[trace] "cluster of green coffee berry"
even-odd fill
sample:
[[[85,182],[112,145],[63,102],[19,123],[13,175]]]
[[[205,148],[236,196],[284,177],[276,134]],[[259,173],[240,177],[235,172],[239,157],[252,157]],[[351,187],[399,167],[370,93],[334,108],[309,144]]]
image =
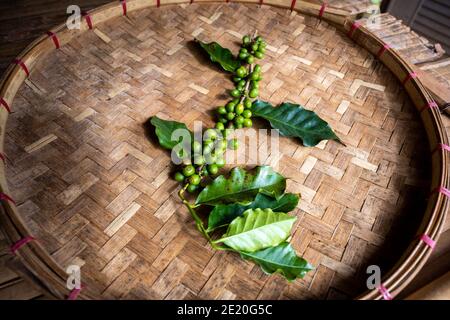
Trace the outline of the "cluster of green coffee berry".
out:
[[[227,148],[235,150],[238,148],[238,143],[237,139],[233,139],[227,140],[226,136],[230,134],[229,130],[225,130],[222,132],[216,129],[209,129],[205,131],[204,136],[203,143],[197,140],[194,140],[191,145],[183,149],[180,154],[188,155],[184,157],[180,156],[183,162],[183,167],[181,171],[176,172],[174,177],[176,181],[184,183],[187,191],[192,193],[196,191],[205,177],[217,175],[218,172],[225,164],[224,154]],[[190,147],[191,153],[186,149]]]
[[[252,99],[256,98],[259,94],[259,83],[262,79],[261,72],[261,67],[259,64],[253,65],[255,58],[262,59],[264,56],[266,44],[264,40],[259,36],[253,39],[249,35],[243,36],[242,45],[239,54],[239,59],[245,61],[249,66],[240,66],[236,71],[233,81],[235,84],[235,88],[229,92],[234,99],[230,101],[224,106],[217,107],[218,121],[215,127],[219,130],[230,129],[239,129],[245,127],[251,127],[253,124],[251,119],[252,115],[251,109],[252,103]]]
[[[259,36],[253,39],[247,35],[243,37],[242,44],[239,54],[239,59],[246,62],[248,66],[241,66],[236,70],[233,80],[235,87],[229,94],[234,98],[224,106],[217,107],[218,119],[215,128],[206,130],[204,137],[203,143],[196,140],[190,145],[183,149],[181,153],[191,155],[186,157],[181,157],[183,161],[183,166],[182,170],[175,173],[175,180],[184,183],[186,190],[191,193],[196,191],[202,183],[204,177],[216,175],[221,167],[225,166],[224,154],[227,148],[235,150],[238,148],[238,139],[227,139],[230,135],[233,129],[239,129],[245,127],[251,127],[253,124],[251,119],[252,115],[251,109],[253,101],[259,94],[259,81],[261,81],[261,66],[257,64],[253,66],[255,58],[262,59],[264,56],[266,44],[263,39]],[[193,152],[187,152],[188,147]]]

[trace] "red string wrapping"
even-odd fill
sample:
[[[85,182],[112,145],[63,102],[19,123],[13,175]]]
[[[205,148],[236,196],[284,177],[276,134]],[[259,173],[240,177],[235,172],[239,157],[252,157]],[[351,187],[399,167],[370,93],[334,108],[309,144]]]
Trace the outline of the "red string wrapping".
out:
[[[432,238],[425,234],[423,234],[422,236],[421,234],[420,240],[426,244],[429,248],[430,247],[433,251],[436,245],[436,241],[432,239]]]
[[[84,12],[81,14],[85,17],[87,25],[88,25],[89,29],[93,30],[91,29],[93,29],[93,25],[91,16],[88,13]]]
[[[9,104],[3,99],[5,98],[0,98],[0,103],[5,109],[5,111],[6,109],[8,113],[11,113],[11,110]]]
[[[360,28],[361,26],[361,24],[355,21],[352,25],[348,33],[348,35],[351,39],[353,37],[354,31]]]
[[[381,293],[384,300],[392,300],[393,298],[389,291],[382,285],[381,284],[379,288],[378,286],[378,291]]]
[[[292,0],[290,10],[293,11],[295,7],[296,4],[296,0]]]
[[[19,59],[15,59],[14,62],[15,64],[19,65],[26,74],[27,77],[29,77],[30,73],[29,74],[29,70],[23,61]]]
[[[34,240],[35,240],[35,238],[31,236],[27,236],[14,243],[10,248],[11,253],[15,255],[17,251],[18,250],[25,245],[30,242]]]
[[[325,11],[325,9],[327,5],[327,3],[323,3],[321,6],[319,13],[319,17],[320,19],[322,18]]]
[[[122,6],[123,15],[126,16],[127,14],[127,9],[126,0],[120,0],[120,2]]]
[[[387,50],[391,48],[389,45],[389,43],[388,45],[387,43],[382,46],[384,47],[381,47],[377,54],[377,57],[378,59],[381,58],[381,57]]]
[[[407,76],[406,76],[402,82],[403,85],[405,85],[408,81],[417,77],[417,74],[414,72],[409,73]]]

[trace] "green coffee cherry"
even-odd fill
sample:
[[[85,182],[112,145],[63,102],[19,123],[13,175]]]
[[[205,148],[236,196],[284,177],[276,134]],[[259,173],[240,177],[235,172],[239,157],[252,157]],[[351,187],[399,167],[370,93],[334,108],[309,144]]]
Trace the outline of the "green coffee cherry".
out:
[[[247,119],[250,118],[251,118],[252,114],[253,113],[249,110],[247,108],[242,114],[243,117]]]
[[[230,91],[230,94],[231,96],[236,98],[241,96],[241,94],[240,90],[236,89],[234,89]]]
[[[200,142],[198,141],[194,141],[192,144],[192,149],[193,153],[199,153],[201,150],[202,146]]]
[[[249,36],[247,35],[245,35],[242,40],[243,44],[246,45],[250,44],[251,40]]]
[[[247,57],[246,62],[249,64],[253,64],[254,62],[254,57],[251,55]]]
[[[229,112],[226,116],[227,119],[231,121],[232,120],[235,118],[235,113],[231,112]]]
[[[255,98],[257,97],[259,93],[258,89],[251,89],[249,93],[249,97],[251,98]]]
[[[247,110],[248,109],[252,107],[252,101],[250,99],[246,98],[244,100],[244,106]]]
[[[203,143],[203,153],[209,153],[212,149],[214,145],[214,142],[210,140],[205,140]]]
[[[207,140],[215,140],[217,137],[217,131],[214,129],[209,129],[207,131],[206,129],[204,136],[206,141]]]
[[[187,191],[190,193],[192,193],[196,191],[198,187],[198,185],[189,184],[187,188]]]
[[[248,53],[239,53],[239,58],[240,60],[244,60],[248,57]]]
[[[234,120],[235,125],[237,126],[242,125],[244,121],[244,117],[239,115],[240,116],[237,116]]]
[[[251,119],[247,119],[247,118],[243,120],[243,126],[246,127],[252,127],[252,121]]]
[[[205,163],[205,159],[204,156],[200,155],[198,155],[194,157],[194,164],[195,164],[199,166],[204,164]]]
[[[254,43],[253,45],[252,43],[251,50],[255,52],[256,51],[258,50],[259,46],[257,43]]]
[[[195,169],[194,166],[190,165],[188,165],[183,168],[183,172],[182,172],[185,177],[189,177],[195,173]]]
[[[235,137],[234,139],[229,140],[228,144],[228,148],[233,150],[237,150],[239,146],[239,142],[238,141]]]
[[[225,129],[224,123],[220,122],[216,123],[215,127],[216,129],[221,131]]]
[[[233,82],[237,83],[238,82],[242,80],[242,78],[238,77],[233,77]]]
[[[235,108],[234,112],[238,115],[242,113],[244,110],[244,106],[241,102],[240,104],[238,104]]]
[[[210,164],[212,165],[208,165],[207,168],[208,172],[212,175],[216,175],[218,172],[219,168],[217,164]]]
[[[223,137],[225,138],[231,134],[232,134],[232,130],[230,129],[225,129],[223,132]]]
[[[247,72],[246,68],[244,66],[240,66],[242,67],[239,67],[236,71],[237,76],[241,78],[242,78],[246,76]]]
[[[185,178],[185,176],[180,172],[176,172],[174,176],[174,179],[179,182],[183,182]]]
[[[229,102],[226,106],[226,109],[227,113],[232,112],[234,112],[235,108],[235,104],[233,102]]]
[[[254,55],[257,59],[261,59],[265,56],[264,55],[262,52],[258,51],[257,50],[254,54]]]
[[[254,67],[253,72],[260,73],[261,71],[261,66],[258,64],[257,63]]]
[[[219,106],[217,109],[217,113],[221,115],[223,115],[227,113],[226,108],[223,106]]]
[[[218,120],[220,123],[224,124],[228,122],[228,120],[224,117],[219,117]]]
[[[225,159],[223,157],[222,155],[222,157],[218,157],[216,161],[216,165],[220,168],[222,168],[225,164]]]
[[[253,71],[250,77],[252,79],[250,80],[257,81],[260,77],[260,73],[255,71]]]
[[[227,145],[225,140],[217,140],[216,145],[216,150],[221,152],[225,151]]]
[[[199,175],[197,174],[193,174],[193,175],[189,177],[189,183],[193,185],[198,185],[200,183],[201,179]]]

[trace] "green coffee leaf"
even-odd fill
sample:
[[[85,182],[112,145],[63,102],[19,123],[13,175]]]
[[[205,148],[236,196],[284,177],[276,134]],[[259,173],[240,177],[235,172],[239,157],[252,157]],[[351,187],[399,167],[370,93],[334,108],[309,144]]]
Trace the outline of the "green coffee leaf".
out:
[[[276,246],[288,238],[296,217],[287,215],[286,213],[274,212],[270,209],[261,209],[249,209],[244,212],[242,216],[235,219],[231,222],[225,235],[220,239],[215,241],[216,243],[221,242],[235,250],[247,252],[253,252],[270,247]]]
[[[230,72],[235,72],[235,70],[241,66],[241,62],[233,56],[232,52],[228,49],[223,47],[216,42],[206,43],[198,41],[200,45],[208,54],[211,60],[212,61],[220,64],[223,69]]]
[[[289,137],[296,137],[300,138],[305,146],[316,146],[320,141],[333,139],[334,140],[341,141],[340,140],[328,124],[315,113],[305,109],[301,106],[297,104],[287,103],[283,103],[277,107],[273,107],[270,103],[258,100],[253,103],[252,110],[253,115],[264,119],[270,122],[271,126],[279,131],[281,135]]]
[[[174,121],[169,121],[161,119],[156,116],[153,116],[150,121],[153,126],[155,127],[155,131],[158,138],[160,144],[163,148],[171,150],[173,148],[181,141],[181,136],[179,140],[174,139],[173,133],[179,129],[186,130],[187,133],[193,136],[192,132],[187,128],[185,124]]]
[[[270,166],[261,166],[256,169],[256,174],[248,172],[241,168],[233,168],[228,179],[222,175],[216,178],[207,186],[201,191],[196,200],[196,205],[203,204],[213,205],[235,203],[248,203],[254,200],[256,194],[261,193],[277,198],[282,195],[286,187],[286,179],[282,176],[274,171]]]
[[[268,274],[279,273],[284,276],[287,280],[292,281],[298,278],[303,278],[307,272],[313,269],[312,265],[302,258],[297,256],[296,252],[289,243],[283,242],[277,246],[264,249],[250,253],[246,252],[240,252],[242,258],[252,261],[261,266],[261,269]]]
[[[238,203],[228,204],[221,204],[214,207],[214,209],[210,212],[208,222],[208,233],[215,229],[229,224],[232,220],[239,216],[248,209],[254,209],[259,208],[264,209],[269,208],[276,212],[288,212],[294,209],[297,205],[299,201],[299,195],[290,193],[284,194],[278,199],[273,198],[264,194],[258,193],[254,201],[247,205]]]

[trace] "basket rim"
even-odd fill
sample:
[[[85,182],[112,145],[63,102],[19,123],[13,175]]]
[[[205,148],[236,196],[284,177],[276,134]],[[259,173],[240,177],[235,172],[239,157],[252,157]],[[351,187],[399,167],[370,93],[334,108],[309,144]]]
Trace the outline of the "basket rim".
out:
[[[405,90],[419,111],[425,111],[420,113],[421,119],[427,134],[427,138],[432,151],[431,189],[449,186],[448,164],[448,153],[438,148],[439,144],[449,145],[445,127],[436,108],[427,108],[423,110],[423,106],[434,103],[433,99],[418,77],[411,77],[415,69],[393,49],[387,48],[379,59],[399,80],[408,79],[404,84]],[[325,11],[323,6],[304,1],[286,0],[238,0],[233,2],[248,4],[260,4],[287,9],[319,18],[333,25],[350,36],[357,44],[376,56],[386,46],[382,40],[364,26],[355,23],[355,16],[346,11],[327,6]],[[34,274],[54,298],[65,298],[71,293],[66,287],[67,274],[38,241],[33,241],[16,252],[17,256],[30,272]],[[429,258],[432,249],[417,238],[412,241],[394,267],[382,277],[382,287],[394,298],[414,278]],[[90,29],[86,19],[93,19],[94,25],[124,15],[123,2],[116,0],[87,12],[89,17],[81,17],[81,29],[70,31],[64,23],[48,30],[58,37],[59,45],[63,45],[82,33]],[[430,195],[417,236],[424,234],[437,242],[446,217],[449,204],[449,198],[440,192],[434,192]],[[27,225],[20,215],[16,206],[8,201],[1,201],[0,226],[11,244],[31,235]],[[43,34],[23,50],[17,58],[25,63],[31,73],[37,61],[45,58],[47,54],[57,49],[51,36]],[[18,89],[26,79],[20,64],[10,64],[0,80],[0,97],[11,106]],[[126,0],[127,12],[148,8],[172,5],[189,4],[195,1],[187,0],[157,0],[153,3],[147,0]],[[9,114],[6,107],[1,109],[0,114],[1,131],[0,136],[0,152],[3,156],[6,122]],[[376,288],[365,292],[355,298],[359,299],[384,299],[383,292]],[[9,194],[5,173],[5,162],[0,167],[0,193]],[[86,288],[78,296],[82,299],[96,299],[101,298]],[[196,0],[195,3],[222,3],[225,1],[203,0]]]

